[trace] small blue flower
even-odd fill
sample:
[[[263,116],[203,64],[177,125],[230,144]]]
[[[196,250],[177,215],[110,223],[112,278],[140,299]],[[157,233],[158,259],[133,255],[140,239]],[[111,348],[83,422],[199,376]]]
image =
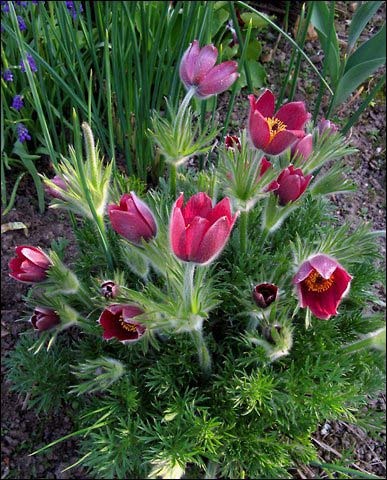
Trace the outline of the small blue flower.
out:
[[[83,11],[83,9],[82,4],[79,4],[79,7],[76,6],[73,1],[66,1],[65,3],[67,8],[69,12],[72,16],[74,20],[77,18],[78,13],[82,13]]]
[[[37,71],[37,67],[34,59],[31,54],[27,54],[27,58],[30,68],[32,72],[36,72]],[[22,60],[20,64],[21,70],[24,74],[26,70],[23,62]]]
[[[24,31],[28,29],[27,28],[26,24],[24,20],[21,16],[17,15],[19,16],[17,16],[18,24],[20,31]]]
[[[3,12],[5,13],[9,13],[9,7],[7,1],[1,1],[1,7]]]
[[[18,111],[22,109],[24,107],[23,98],[21,95],[16,95],[13,99],[12,104],[12,108],[13,108]]]
[[[18,140],[22,143],[26,141],[27,140],[31,140],[31,136],[29,134],[28,130],[25,126],[24,124],[20,123],[18,124],[17,125],[17,132]]]
[[[13,79],[13,74],[11,70],[10,69],[6,69],[3,74],[3,76],[4,80],[8,82],[12,82],[14,78]]]

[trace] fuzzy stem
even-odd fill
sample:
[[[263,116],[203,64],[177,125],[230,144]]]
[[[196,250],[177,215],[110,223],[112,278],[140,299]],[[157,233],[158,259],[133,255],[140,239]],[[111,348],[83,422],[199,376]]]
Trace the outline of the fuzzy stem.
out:
[[[177,168],[175,164],[171,163],[170,165],[169,163],[169,186],[170,194],[174,199],[176,196],[176,184],[177,172]]]
[[[176,121],[178,122],[179,127],[181,127],[182,120],[184,116],[184,114],[190,102],[196,91],[195,87],[191,87],[187,92],[180,106],[176,117]]]
[[[211,358],[203,336],[202,329],[198,330],[194,330],[190,332],[198,352],[199,363],[202,369],[205,376],[208,376],[211,372]]]
[[[184,289],[186,304],[190,312],[192,312],[192,297],[194,288],[194,276],[196,264],[189,262],[186,265],[185,273],[184,278]]]
[[[247,237],[248,217],[248,212],[246,211],[242,211],[240,215],[240,223],[239,227],[240,241],[240,250],[241,254],[246,252],[247,244]]]

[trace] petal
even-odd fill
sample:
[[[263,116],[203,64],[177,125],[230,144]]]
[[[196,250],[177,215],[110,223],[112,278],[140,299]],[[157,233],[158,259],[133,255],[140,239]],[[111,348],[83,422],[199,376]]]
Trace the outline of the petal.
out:
[[[154,216],[152,212],[145,202],[144,202],[137,197],[134,192],[131,192],[132,199],[135,207],[143,219],[144,223],[146,223],[148,226],[154,237],[157,233],[157,227],[156,222]]]
[[[305,124],[309,117],[304,102],[291,102],[282,106],[278,111],[275,116],[277,118],[282,121],[286,125],[288,130],[302,130]]]
[[[309,291],[306,286],[302,285],[301,287],[303,292],[304,306],[309,307],[314,316],[320,319],[326,320],[330,318],[332,315],[336,315],[337,313],[334,300],[330,291],[331,289],[327,291],[322,293],[314,292]]]
[[[202,241],[198,249],[197,255],[194,261],[201,264],[209,263],[211,261],[218,255],[219,255],[226,243],[229,237],[231,229],[229,221],[227,217],[222,217],[215,222],[208,230],[204,236]]]
[[[297,156],[301,156],[303,160],[307,160],[311,154],[313,150],[313,138],[311,134],[308,134],[303,138],[296,143],[292,148],[292,155],[293,157]]]
[[[233,61],[228,61],[220,64],[213,68],[200,83],[197,90],[197,95],[200,97],[205,97],[221,93],[226,90],[236,81],[239,76],[239,73],[237,73],[238,64]]]
[[[211,225],[217,221],[220,217],[226,216],[230,222],[231,224],[232,220],[231,207],[230,198],[226,197],[216,204],[216,205],[211,211],[207,217],[207,219]]]
[[[132,338],[132,335],[127,335],[130,333],[121,326],[119,322],[119,318],[122,312],[123,306],[121,305],[111,305],[104,310],[98,320],[104,330],[103,337],[106,340],[116,338],[119,340],[126,340]]]
[[[197,58],[195,62],[195,66],[193,76],[193,83],[197,85],[202,82],[210,71],[214,66],[216,62],[218,54],[218,51],[214,45],[210,44],[205,46],[201,49]]]
[[[266,159],[266,157],[262,157],[260,164],[260,166],[259,177],[263,176],[268,169],[272,168],[272,166],[271,162]]]
[[[281,153],[293,144],[298,138],[291,132],[286,130],[283,130],[276,134],[270,143],[269,143],[264,150],[266,154],[277,155]]]
[[[300,193],[299,197],[300,196],[304,193],[310,182],[313,177],[313,175],[309,175],[305,177],[300,177],[301,179]]]
[[[350,286],[351,281],[353,277],[349,275],[347,271],[340,266],[336,269],[334,275],[335,289],[335,293],[337,297],[339,302],[340,302],[343,297],[348,293]]]
[[[44,269],[46,269],[51,265],[51,261],[49,257],[45,253],[39,249],[35,247],[27,246],[20,246],[15,250],[23,256],[29,260],[36,265]]]
[[[253,110],[258,110],[263,117],[273,117],[274,113],[275,105],[275,98],[272,92],[267,88],[256,101],[254,95],[249,95],[250,105]]]
[[[303,263],[302,264],[296,274],[293,278],[292,283],[294,284],[298,284],[308,277],[311,272],[312,272],[313,268],[309,261],[308,260]]]
[[[197,256],[198,249],[202,240],[204,235],[212,224],[206,219],[199,217],[195,217],[190,225],[186,229],[186,249],[187,257],[190,261],[194,261]]]
[[[328,256],[323,254],[319,254],[309,259],[311,265],[323,278],[328,279],[330,278],[339,265],[338,262]]]
[[[182,58],[179,69],[180,78],[187,87],[193,85],[193,79],[195,66],[200,50],[198,41],[194,40],[192,44],[191,44],[185,52]]]
[[[179,258],[187,262],[186,243],[186,232],[185,223],[181,209],[177,207],[174,207],[173,209],[169,227],[169,231],[170,243],[173,253]],[[176,205],[182,197],[181,197],[174,203]]]
[[[249,131],[250,137],[252,142],[255,147],[264,150],[268,146],[270,139],[270,131],[269,126],[266,119],[262,116],[260,112],[256,110],[254,112],[251,108],[249,116]]]
[[[212,202],[210,197],[206,193],[202,192],[198,192],[189,199],[185,207],[182,208],[182,211],[186,226],[188,226],[196,216],[206,218],[212,209]]]
[[[295,201],[300,195],[301,179],[298,175],[289,175],[283,180],[279,184],[279,189],[275,190],[275,194],[279,196],[280,204],[284,205],[292,201]]]
[[[142,217],[134,213],[117,210],[113,210],[109,209],[109,216],[112,227],[118,234],[135,244],[140,244],[143,237],[146,241],[147,240],[153,237],[153,232],[145,221],[143,221]]]

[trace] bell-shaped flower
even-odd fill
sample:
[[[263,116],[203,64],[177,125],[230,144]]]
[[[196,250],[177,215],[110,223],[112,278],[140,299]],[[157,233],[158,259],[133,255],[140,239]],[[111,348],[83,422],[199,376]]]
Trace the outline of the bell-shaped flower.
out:
[[[132,243],[139,245],[143,238],[146,242],[157,235],[157,226],[155,218],[149,207],[132,192],[131,193],[122,195],[119,205],[113,204],[108,205],[108,212],[112,228],[119,234],[128,240]]]
[[[324,118],[322,118],[318,124],[318,127],[319,135],[323,135],[323,133],[327,132],[330,136],[338,131],[338,127],[332,122],[331,121]]]
[[[194,88],[196,97],[205,98],[218,94],[228,89],[236,80],[240,76],[237,72],[238,66],[237,62],[233,61],[227,61],[215,66],[218,54],[218,51],[214,45],[210,44],[200,48],[198,40],[194,40],[185,52],[181,61],[179,71],[181,79],[187,89]]]
[[[49,180],[50,183],[46,182],[45,190],[47,194],[51,195],[52,197],[64,200],[63,194],[68,188],[68,186],[64,179],[59,175],[55,175],[52,179]]]
[[[47,279],[47,271],[52,264],[51,259],[39,248],[24,245],[15,247],[16,257],[11,259],[9,263],[9,267],[11,271],[9,275],[16,280],[26,283],[37,283]]]
[[[267,283],[263,283],[255,286],[253,290],[252,295],[254,301],[258,307],[262,308],[266,308],[272,304],[276,300],[278,293],[278,288],[275,284]]]
[[[34,312],[30,319],[34,329],[41,331],[51,330],[60,324],[61,322],[59,315],[52,309],[44,307],[38,306],[34,310]]]
[[[280,174],[278,178],[269,185],[268,191],[274,191],[274,194],[278,196],[280,205],[283,206],[298,199],[305,191],[313,176],[311,174],[306,176],[305,176],[300,168],[295,169],[293,165],[289,165],[289,167],[285,168]]]
[[[100,316],[98,321],[101,325],[104,331],[103,336],[104,340],[109,340],[115,338],[123,343],[131,343],[141,338],[144,334],[146,330],[146,327],[135,319],[138,315],[142,315],[145,311],[134,305],[113,304],[106,307]]]
[[[275,113],[275,98],[272,92],[267,89],[257,100],[253,95],[249,95],[250,106],[249,121],[249,131],[252,143],[258,148],[271,155],[277,155],[281,153],[305,135],[304,128],[305,123],[311,117],[306,110],[304,102],[290,102],[282,106]]]
[[[310,156],[313,150],[313,137],[310,133],[304,137],[296,142],[291,148],[291,155],[292,159],[296,158],[296,157],[300,158],[304,161],[306,161]]]
[[[181,260],[201,264],[208,264],[218,256],[224,247],[229,237],[237,216],[231,214],[231,206],[229,198],[226,197],[213,208],[211,199],[206,193],[200,192],[191,197],[185,206],[183,205],[184,199],[184,193],[181,194],[173,206],[169,229],[171,247],[174,254]]]
[[[317,318],[326,320],[333,316],[338,314],[337,309],[343,297],[348,293],[352,276],[334,259],[324,254],[317,254],[307,260],[301,265],[293,279],[293,284],[296,285],[300,306],[303,308],[308,307]]]

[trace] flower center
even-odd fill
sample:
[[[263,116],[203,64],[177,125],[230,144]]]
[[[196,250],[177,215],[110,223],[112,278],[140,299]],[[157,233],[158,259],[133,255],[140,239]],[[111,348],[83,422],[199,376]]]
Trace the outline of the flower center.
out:
[[[334,273],[327,279],[323,278],[314,268],[309,275],[304,281],[309,291],[317,292],[319,293],[327,291],[334,283]]]
[[[270,134],[270,143],[276,135],[280,132],[284,130],[286,130],[287,125],[280,120],[274,117],[267,117],[266,119],[269,126]]]
[[[138,332],[137,331],[136,326],[133,324],[125,322],[125,321],[121,315],[119,318],[119,322],[123,329],[128,331],[132,333]]]

